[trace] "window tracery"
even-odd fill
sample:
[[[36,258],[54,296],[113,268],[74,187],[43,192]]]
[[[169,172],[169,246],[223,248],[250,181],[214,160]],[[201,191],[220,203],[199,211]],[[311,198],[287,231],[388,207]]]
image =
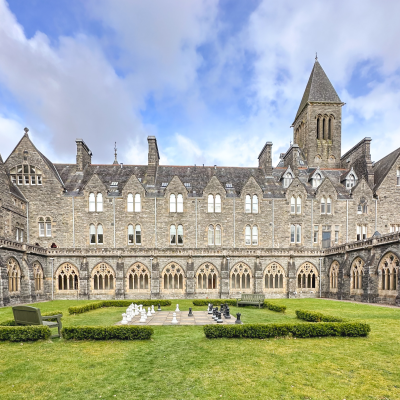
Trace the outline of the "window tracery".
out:
[[[58,269],[56,273],[56,279],[58,283],[58,290],[78,290],[79,273],[76,267],[69,263],[63,263]]]
[[[34,283],[34,287],[36,292],[43,291],[43,269],[39,262],[34,262],[33,265],[33,271]]]
[[[197,271],[195,280],[196,284],[196,291],[213,290],[217,289],[218,281],[218,272],[214,265],[207,263],[200,265]]]
[[[365,264],[363,260],[359,257],[353,261],[350,271],[350,285],[351,291],[357,290],[361,290],[363,289],[362,284],[362,279],[364,271],[364,266]]]
[[[244,290],[251,290],[252,276],[251,269],[247,265],[243,263],[239,263],[233,267],[230,274],[231,284],[231,289],[236,289],[241,291]]]
[[[268,291],[275,289],[283,289],[284,287],[285,274],[283,268],[279,263],[273,262],[266,267],[264,271],[264,289]]]
[[[10,174],[12,183],[20,185],[42,185],[42,171],[38,168],[32,165],[24,164],[22,165],[18,165],[10,170]]]
[[[339,267],[339,263],[336,261],[334,261],[331,266],[330,271],[330,291],[332,292],[336,292],[338,288],[338,281]]]
[[[150,292],[150,273],[147,267],[141,263],[136,263],[130,267],[127,273],[127,282],[128,290],[131,290],[141,292]]]
[[[317,287],[319,275],[318,277],[318,271],[316,267],[312,264],[307,262],[303,264],[302,264],[298,270],[297,277],[297,287],[300,289],[314,289]]]
[[[92,286],[93,290],[113,290],[114,288],[115,277],[115,273],[113,269],[106,263],[100,263],[93,268],[92,273]]]
[[[392,253],[388,253],[381,261],[378,268],[379,281],[379,286],[380,290],[387,291],[392,290],[397,291],[398,276],[400,268],[399,267],[400,265],[398,257]]]
[[[176,263],[169,263],[164,269],[162,275],[162,291],[168,292],[183,291],[184,287],[185,279],[183,269]]]
[[[10,258],[7,262],[7,266],[8,286],[8,290],[10,294],[15,293],[20,291],[20,287],[21,271],[20,267],[18,263],[14,258]]]

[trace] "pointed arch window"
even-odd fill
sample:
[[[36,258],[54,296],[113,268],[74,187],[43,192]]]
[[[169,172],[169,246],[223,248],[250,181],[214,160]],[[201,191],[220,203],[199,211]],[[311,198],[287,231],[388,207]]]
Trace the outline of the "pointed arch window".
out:
[[[135,194],[135,212],[141,212],[141,197],[139,193]]]
[[[346,181],[346,188],[350,189],[350,188],[354,187],[355,183],[355,176],[352,174],[350,174]]]
[[[252,200],[252,213],[258,213],[258,197],[257,195],[253,195]]]
[[[339,267],[339,263],[336,261],[334,261],[331,266],[330,273],[330,291],[333,292],[337,292],[338,286],[338,279]]]
[[[141,292],[150,292],[150,273],[147,267],[140,263],[137,263],[129,268],[127,275],[127,286],[128,290],[131,290]]]
[[[176,212],[176,198],[175,194],[171,194],[170,197],[170,212]]]
[[[321,214],[325,214],[326,212],[326,201],[324,197],[322,197],[321,200]]]
[[[245,244],[247,245],[251,245],[251,229],[250,225],[247,225],[245,228]]]
[[[97,243],[99,244],[103,244],[103,227],[100,223],[97,228]]]
[[[252,245],[258,245],[258,228],[255,224],[255,226],[253,226],[252,231]]]
[[[135,228],[135,242],[137,245],[141,245],[142,243],[141,227],[138,223]]]
[[[380,281],[381,281],[379,286],[380,290],[388,291],[390,290],[397,291],[398,276],[400,269],[400,262],[398,258],[393,254],[389,252],[383,259],[380,263],[378,269],[378,273],[380,276]]]
[[[214,196],[211,194],[209,194],[208,197],[208,211],[209,213],[213,213],[214,211]]]
[[[245,198],[245,212],[247,213],[251,213],[251,197],[250,195],[246,195]]]
[[[170,244],[175,245],[176,243],[176,227],[175,225],[171,225],[170,228]]]
[[[97,212],[102,212],[103,210],[103,198],[102,193],[98,193],[97,196]]]
[[[131,193],[129,193],[127,197],[127,210],[128,212],[132,212],[134,211],[133,194]]]
[[[133,225],[129,224],[131,225],[128,225],[128,245],[133,245],[134,243],[134,229]]]
[[[68,263],[63,263],[58,269],[56,273],[56,278],[58,285],[58,290],[78,290],[79,273],[76,267]]]
[[[326,120],[324,117],[322,120],[322,139],[325,140],[326,138]]]
[[[178,213],[182,213],[183,211],[183,196],[182,194],[178,194],[177,199],[177,211]]]
[[[221,211],[221,197],[218,193],[215,197],[215,211],[216,213],[220,213]]]
[[[93,269],[92,274],[92,284],[93,290],[114,290],[115,274],[112,268],[108,264],[104,263],[100,263]]]
[[[184,274],[182,268],[178,264],[172,263],[167,265],[164,269],[162,273],[162,291],[166,291],[170,292],[177,291],[182,291],[184,288]]]
[[[332,214],[331,199],[330,197],[327,198],[326,209],[326,213],[328,214]]]
[[[251,289],[252,277],[251,271],[250,269],[247,265],[243,264],[238,264],[240,265],[236,265],[232,268],[231,275],[231,288],[234,289],[240,290]]]
[[[299,269],[298,271],[297,278],[297,287],[300,289],[314,289],[319,286],[318,285],[318,270],[312,264],[308,263],[304,263]]]
[[[295,213],[296,205],[296,201],[294,196],[292,196],[291,199],[291,214],[294,214]]]
[[[297,197],[296,206],[296,212],[297,214],[301,214],[301,203],[302,201],[300,196]]]
[[[216,225],[215,230],[215,245],[221,245],[222,241],[221,227],[220,225]]]
[[[321,174],[317,173],[317,175],[316,173],[313,179],[313,187],[316,188],[321,184],[322,179]]]
[[[38,292],[43,290],[43,270],[41,265],[37,262],[36,261],[33,265],[33,269],[34,283],[35,291]]]
[[[200,266],[196,274],[196,290],[208,290],[206,289],[212,290],[217,289],[217,278],[218,280],[217,269],[211,264],[206,263]]]
[[[18,263],[14,258],[10,258],[7,263],[8,286],[8,289],[10,293],[19,292],[20,290],[21,269]]]
[[[275,262],[270,264],[266,267],[264,274],[264,289],[268,290],[268,291],[272,289],[283,289],[284,287],[284,282],[285,274],[283,269],[282,266]]]
[[[358,257],[353,261],[350,272],[350,287],[351,291],[357,290],[361,290],[363,289],[362,284],[362,279],[364,270],[363,268],[365,263],[362,259]]]
[[[177,230],[178,243],[176,244],[180,245],[183,245],[183,227],[182,225],[178,225]]]
[[[332,140],[332,118],[330,117],[328,121],[328,140]]]
[[[94,224],[90,224],[90,244],[96,244],[96,229]]]
[[[214,245],[214,229],[213,225],[209,225],[208,232],[208,245]]]
[[[95,194],[94,193],[90,193],[89,196],[89,212],[95,212],[96,210]]]
[[[293,175],[289,172],[288,171],[284,177],[284,185],[282,185],[286,188],[289,187],[293,179]]]
[[[317,121],[317,127],[316,125],[317,131],[317,138],[319,141],[320,137],[320,119],[318,116]]]

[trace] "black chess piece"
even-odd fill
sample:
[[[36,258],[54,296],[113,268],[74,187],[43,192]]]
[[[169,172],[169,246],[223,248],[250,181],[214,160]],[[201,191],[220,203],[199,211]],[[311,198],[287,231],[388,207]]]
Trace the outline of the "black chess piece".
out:
[[[192,308],[189,308],[189,312],[188,315],[189,317],[193,317],[194,316],[192,312]]]
[[[224,317],[227,319],[231,319],[230,310],[228,305],[225,311]]]
[[[221,312],[218,312],[218,317],[216,321],[218,323],[223,323],[222,317],[221,316]]]
[[[238,313],[236,314],[237,316],[237,320],[236,318],[235,324],[242,324],[244,323],[240,320],[241,314],[242,313]]]
[[[158,307],[157,311],[163,311],[161,309],[161,305],[162,304],[158,303]]]

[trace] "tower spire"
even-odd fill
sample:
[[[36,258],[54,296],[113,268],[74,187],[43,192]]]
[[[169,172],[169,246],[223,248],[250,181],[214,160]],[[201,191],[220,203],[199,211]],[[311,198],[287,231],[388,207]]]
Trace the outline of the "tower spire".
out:
[[[116,143],[115,141],[114,152],[115,158],[113,163],[114,165],[118,165],[119,164],[117,158],[117,150]]]

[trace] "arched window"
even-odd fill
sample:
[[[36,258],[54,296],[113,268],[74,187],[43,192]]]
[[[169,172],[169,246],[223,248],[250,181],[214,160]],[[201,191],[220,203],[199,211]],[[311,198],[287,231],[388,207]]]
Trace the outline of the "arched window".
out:
[[[126,277],[127,281],[127,290],[131,291],[140,292],[150,292],[150,274],[149,270],[146,266],[141,263],[136,263],[128,269]]]
[[[170,244],[171,244],[175,245],[176,243],[176,227],[175,225],[171,225],[170,228]]]
[[[113,290],[115,285],[114,286],[115,278],[115,273],[113,269],[109,265],[105,263],[101,263],[93,268],[92,273],[92,290]]]
[[[317,138],[319,141],[320,137],[320,118],[317,118],[317,124],[316,128],[317,132]]]
[[[326,210],[327,214],[331,214],[332,213],[331,202],[331,198],[329,197],[328,196],[326,206]]]
[[[182,194],[178,194],[177,199],[177,212],[182,213],[183,211],[183,196]]]
[[[252,213],[258,213],[258,197],[257,195],[253,195],[252,200]]]
[[[182,225],[178,225],[177,229],[178,243],[176,244],[180,245],[183,245],[183,227]]]
[[[97,212],[102,212],[103,210],[103,198],[102,193],[98,193],[97,196]]]
[[[239,263],[234,266],[231,271],[231,288],[237,291],[251,291],[251,284],[252,278],[251,269],[247,265],[243,263]]]
[[[90,244],[96,244],[96,228],[95,228],[94,224],[90,224]]]
[[[245,228],[245,244],[247,245],[251,245],[251,229],[250,225],[247,225]]]
[[[18,165],[10,169],[11,180],[13,184],[24,185],[42,185],[42,171],[38,168],[32,165],[22,164],[24,165]]]
[[[44,237],[45,235],[45,227],[44,218],[40,217],[38,220],[39,236],[40,237]]]
[[[328,140],[332,140],[332,118],[329,118],[328,123]]]
[[[133,194],[129,193],[127,197],[127,210],[128,212],[132,212],[134,211],[133,198]]]
[[[133,225],[129,224],[131,225],[128,225],[128,244],[130,245],[134,244],[134,230]]]
[[[216,290],[218,286],[217,279],[218,281],[217,269],[212,264],[206,263],[200,266],[197,271],[195,279],[196,285],[196,292],[204,293],[210,290]]]
[[[307,263],[302,264],[300,268],[298,269],[297,278],[297,285],[298,289],[316,289],[318,286],[318,271],[316,267],[310,263],[306,262]]]
[[[171,263],[166,266],[162,272],[161,277],[161,291],[166,292],[182,292],[184,289],[184,273],[182,268],[177,264],[175,263]]]
[[[35,262],[33,265],[33,271],[34,283],[35,291],[38,292],[43,291],[43,269],[39,262]]]
[[[336,261],[334,261],[331,266],[330,271],[330,291],[333,292],[337,292],[338,286],[338,281],[339,267],[339,263]]]
[[[45,224],[46,230],[46,237],[51,237],[52,235],[52,224],[51,219],[50,217],[46,217],[45,222],[46,220]]]
[[[89,196],[89,212],[95,212],[96,210],[95,197],[94,193],[90,193]]]
[[[20,287],[21,271],[20,267],[18,263],[14,258],[10,258],[7,263],[8,288],[9,294],[13,293],[18,292],[20,291]]]
[[[220,225],[216,225],[215,230],[215,245],[221,245],[222,243],[222,237],[221,226]]]
[[[141,198],[140,194],[136,193],[138,194],[135,194],[135,212],[141,212]]]
[[[209,225],[208,230],[208,245],[214,245],[214,229],[213,225]]]
[[[176,212],[176,198],[175,194],[171,194],[170,197],[170,212]]]
[[[385,291],[396,291],[393,293],[397,294],[397,288],[398,276],[400,268],[400,263],[398,257],[391,253],[389,253],[380,261],[378,269],[378,274],[380,282],[379,283],[379,289]]]
[[[97,244],[103,244],[103,228],[101,224],[99,224],[97,228]]]
[[[218,193],[215,197],[215,211],[216,213],[220,213],[221,211],[221,197]]]
[[[79,273],[76,267],[69,263],[65,263],[60,266],[56,272],[56,277],[58,290],[78,290]]]
[[[326,212],[326,207],[325,209],[326,201],[324,197],[322,197],[321,200],[321,214],[325,214]]]
[[[211,194],[209,194],[208,197],[208,211],[209,213],[213,213],[214,211],[214,196]]]
[[[300,196],[297,197],[296,208],[296,212],[297,214],[301,214],[301,203],[302,201]]]
[[[285,188],[289,187],[293,179],[293,175],[289,172],[288,171],[284,177],[284,186]]]
[[[292,196],[291,199],[291,214],[294,214],[295,213],[296,205],[296,201],[294,196]]]
[[[313,182],[313,187],[316,188],[321,184],[322,177],[320,177],[322,176],[318,173],[314,175]]]
[[[326,120],[324,117],[322,120],[322,139],[325,140],[326,138]]]
[[[357,257],[353,262],[351,266],[350,273],[350,291],[362,291],[362,278],[364,270],[363,268],[365,263],[364,262],[360,257]]]
[[[245,198],[245,212],[247,213],[251,213],[251,197],[250,195],[246,195]]]
[[[350,174],[346,181],[346,188],[349,188],[347,189],[354,187],[355,183],[355,176],[352,174]]]
[[[258,228],[255,224],[252,229],[252,245],[258,245]]]
[[[283,268],[280,264],[273,262],[266,267],[264,273],[264,290],[269,291],[279,289],[278,291],[283,291],[284,287],[285,274]]]
[[[135,242],[137,245],[141,245],[142,244],[141,227],[138,223],[135,228]]]

